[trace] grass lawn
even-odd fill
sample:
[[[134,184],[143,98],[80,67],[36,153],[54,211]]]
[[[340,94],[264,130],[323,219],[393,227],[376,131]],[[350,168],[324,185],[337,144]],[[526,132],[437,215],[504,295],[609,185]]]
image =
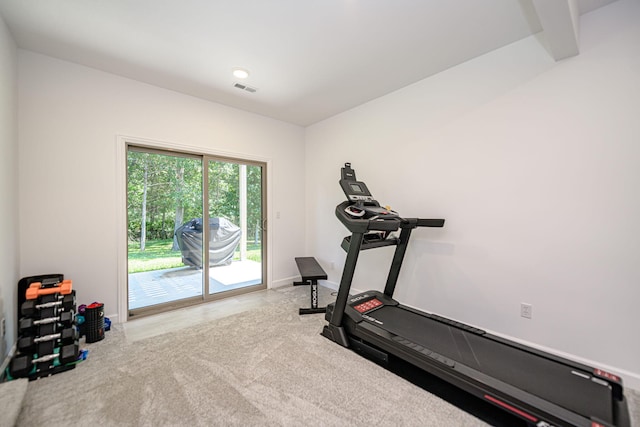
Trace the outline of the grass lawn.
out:
[[[165,240],[152,240],[146,242],[146,247],[144,251],[140,251],[139,246],[139,242],[128,242],[128,272],[131,273],[183,267],[181,251],[171,251],[173,241],[170,238]],[[247,259],[260,262],[261,258],[260,244],[247,244]],[[239,250],[235,251],[234,260],[239,260]]]

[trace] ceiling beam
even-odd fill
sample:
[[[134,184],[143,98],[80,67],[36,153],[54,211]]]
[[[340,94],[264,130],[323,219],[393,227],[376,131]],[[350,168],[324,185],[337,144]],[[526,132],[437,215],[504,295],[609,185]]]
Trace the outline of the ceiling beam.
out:
[[[579,52],[578,29],[579,18],[577,0],[532,0],[543,29],[543,35],[547,42],[551,55],[556,61],[577,55]]]

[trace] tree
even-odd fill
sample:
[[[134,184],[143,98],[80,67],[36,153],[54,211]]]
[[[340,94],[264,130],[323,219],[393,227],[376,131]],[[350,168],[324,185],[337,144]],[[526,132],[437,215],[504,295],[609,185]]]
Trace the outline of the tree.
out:
[[[173,199],[175,207],[173,230],[173,250],[179,250],[175,236],[175,232],[184,222],[186,212],[188,218],[202,217],[202,175],[201,160],[199,159],[176,157],[174,165],[174,188]]]
[[[148,183],[148,161],[143,162],[143,192],[141,208],[141,225],[140,246],[140,250],[143,251],[145,250],[146,240],[146,211],[147,205]]]
[[[128,206],[129,226],[128,233],[131,239],[137,237],[140,243],[140,250],[145,250],[146,232],[147,202],[148,192],[149,166],[149,157],[148,153],[128,151],[127,168]],[[132,227],[132,226],[138,228],[139,234]]]
[[[252,229],[247,230],[247,235],[249,236],[254,235],[254,245],[261,241],[262,221],[262,167],[253,165],[249,165],[247,168],[247,208],[248,214],[247,223]]]
[[[235,224],[239,224],[239,165],[235,163],[219,161],[211,161],[209,164],[209,213],[210,217],[224,217]]]

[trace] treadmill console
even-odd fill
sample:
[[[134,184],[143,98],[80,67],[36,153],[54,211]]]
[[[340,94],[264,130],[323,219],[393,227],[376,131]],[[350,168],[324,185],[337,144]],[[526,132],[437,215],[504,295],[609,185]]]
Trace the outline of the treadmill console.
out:
[[[387,219],[398,218],[398,214],[391,210],[380,206],[378,202],[375,200],[364,182],[357,181],[355,172],[351,167],[351,163],[345,163],[345,165],[341,170],[341,178],[339,182],[349,202],[351,202],[344,210],[351,218],[372,219]]]
[[[351,167],[351,163],[345,163],[345,165],[341,171],[341,180],[339,181],[342,188],[349,201],[356,202],[375,202],[365,183],[356,180],[355,172]]]

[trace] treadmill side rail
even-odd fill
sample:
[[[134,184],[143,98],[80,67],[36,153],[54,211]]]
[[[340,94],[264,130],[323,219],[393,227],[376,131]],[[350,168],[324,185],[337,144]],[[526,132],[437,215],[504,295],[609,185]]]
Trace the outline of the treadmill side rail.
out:
[[[401,337],[387,331],[381,327],[365,322],[353,324],[354,329],[349,331],[349,335],[360,338],[368,346],[376,347],[393,355],[468,392],[477,397],[493,404],[531,422],[533,417],[536,425],[559,427],[560,426],[592,427],[596,426],[609,427],[613,425],[598,419],[598,424],[593,424],[593,420],[580,415],[485,374],[458,362],[452,360],[418,345],[414,349]],[[496,400],[506,403],[511,409],[504,405],[496,404]],[[629,427],[629,424],[619,423],[618,426]]]

